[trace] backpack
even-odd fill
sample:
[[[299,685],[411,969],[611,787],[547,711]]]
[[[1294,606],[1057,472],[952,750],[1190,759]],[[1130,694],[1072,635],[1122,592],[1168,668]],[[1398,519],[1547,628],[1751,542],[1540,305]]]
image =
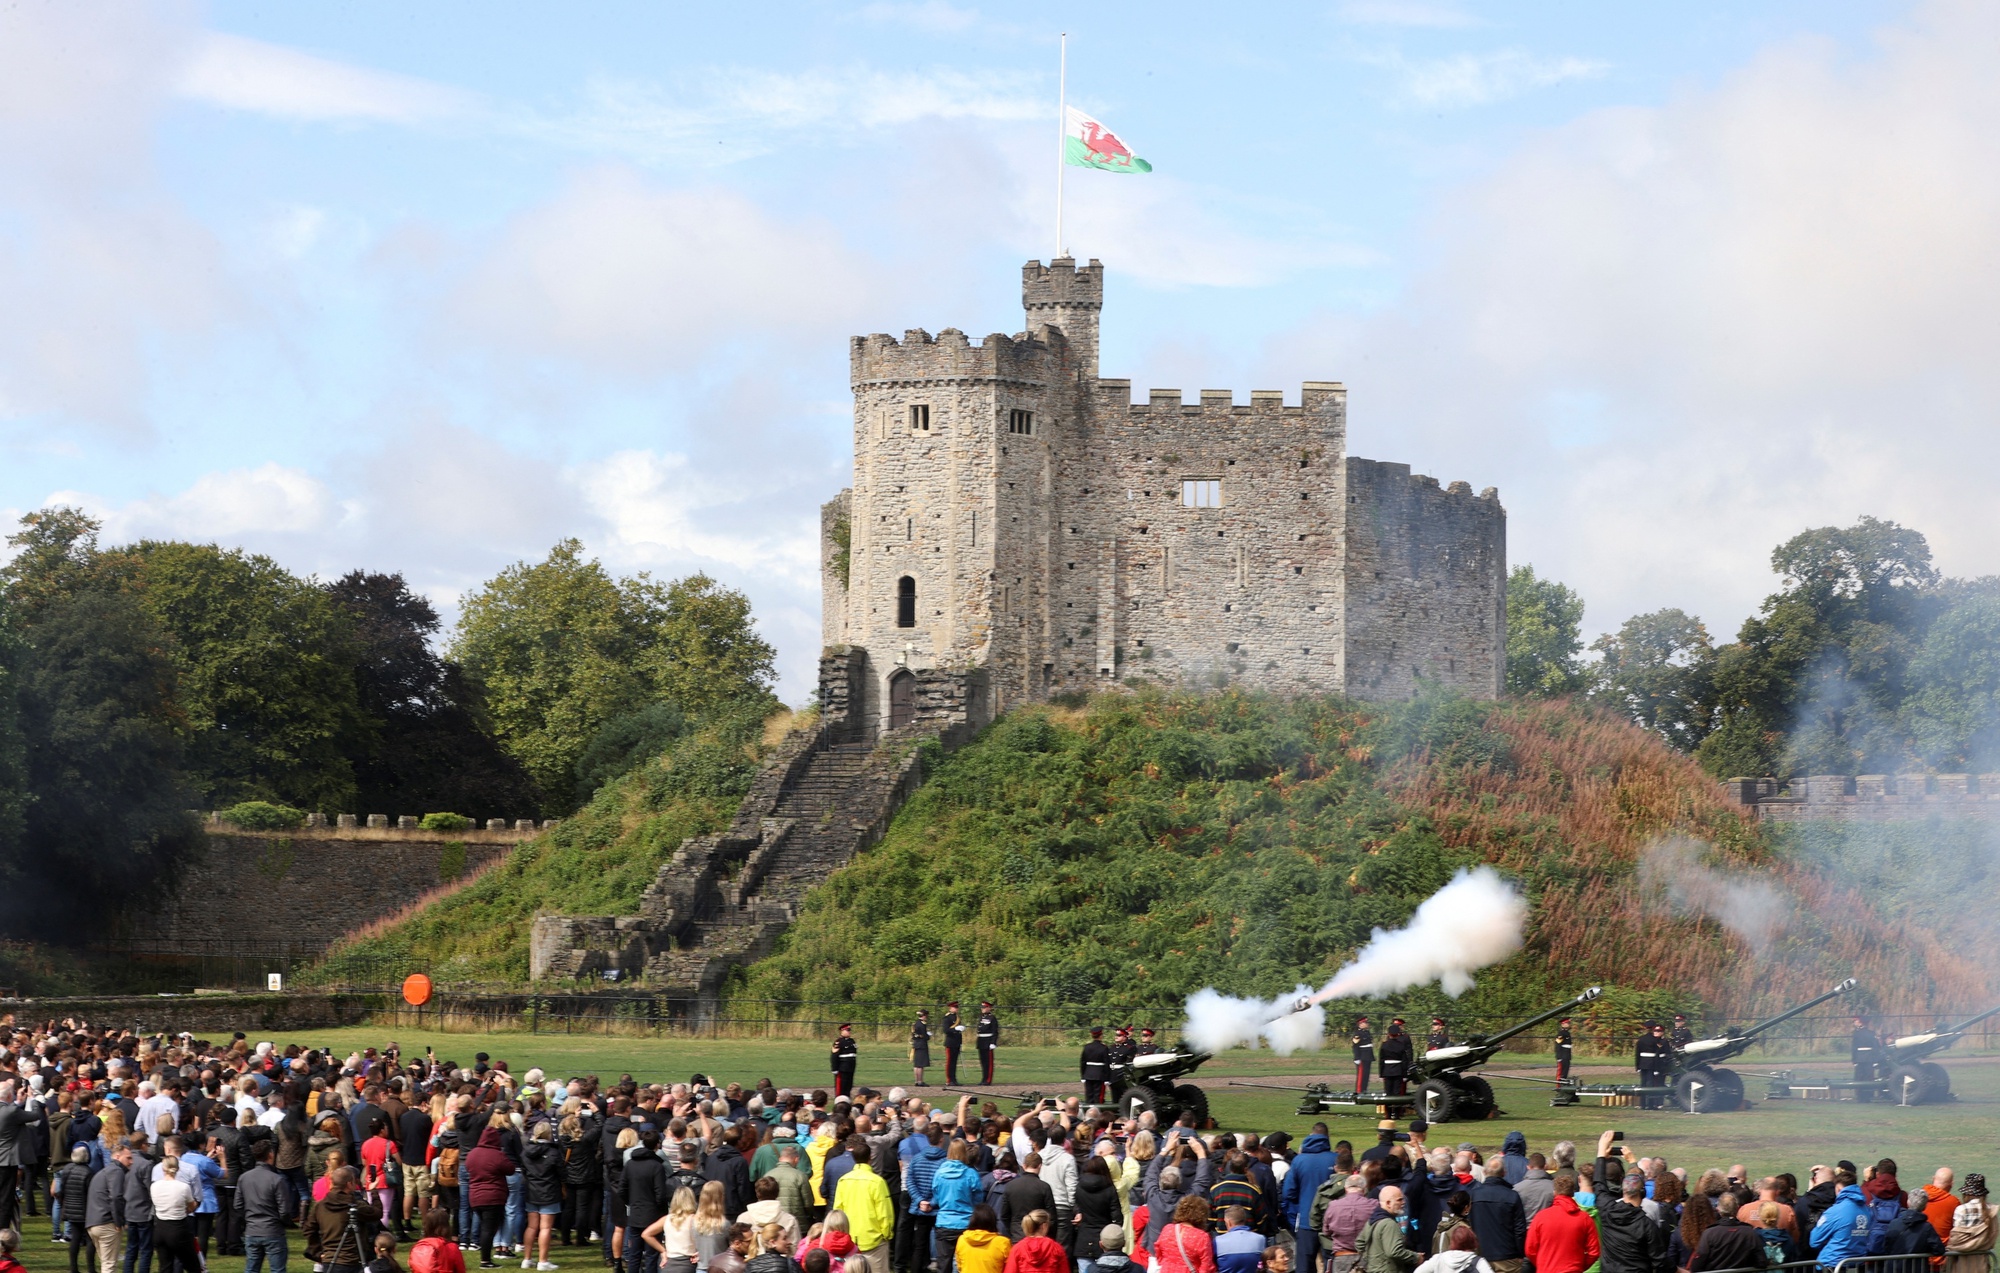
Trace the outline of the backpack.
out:
[[[1868,1224],[1865,1249],[1865,1254],[1873,1256],[1885,1254],[1886,1239],[1890,1229],[1903,1209],[1901,1198],[1872,1199],[1864,1209]]]
[[[1334,1172],[1318,1188],[1310,1201],[1308,1215],[1309,1228],[1314,1232],[1322,1231],[1325,1211],[1328,1205],[1344,1193],[1345,1177],[1342,1173]]]
[[[460,1150],[456,1147],[441,1148],[434,1164],[435,1180],[440,1186],[453,1187],[459,1185],[459,1162]]]
[[[1771,1229],[1765,1229],[1759,1231],[1763,1238],[1763,1248],[1767,1264],[1774,1266],[1783,1264],[1787,1262],[1786,1248],[1782,1231]]]

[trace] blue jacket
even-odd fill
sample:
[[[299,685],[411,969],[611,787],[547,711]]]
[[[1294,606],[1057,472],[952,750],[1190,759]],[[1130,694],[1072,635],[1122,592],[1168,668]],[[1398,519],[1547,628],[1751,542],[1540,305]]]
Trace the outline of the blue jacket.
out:
[[[910,1161],[906,1184],[909,1201],[907,1210],[910,1215],[929,1214],[918,1205],[926,1202],[935,1203],[934,1179],[939,1167],[945,1160],[946,1151],[943,1146],[926,1144],[923,1150]]]
[[[215,1161],[204,1154],[190,1150],[181,1154],[181,1180],[188,1180],[188,1170],[194,1168],[202,1195],[202,1201],[198,1209],[198,1214],[213,1214],[219,1212],[219,1201],[215,1186],[222,1176],[222,1169]]]
[[[974,1207],[982,1198],[979,1175],[969,1165],[946,1157],[936,1166],[931,1183],[932,1200],[936,1207],[936,1228],[962,1231],[970,1226]]]
[[[1809,1238],[1809,1244],[1813,1247],[1822,1266],[1833,1266],[1843,1259],[1865,1255],[1868,1243],[1869,1217],[1865,1196],[1856,1184],[1838,1189],[1835,1202],[1821,1215]]]
[[[1320,1187],[1331,1176],[1336,1160],[1327,1136],[1318,1132],[1306,1136],[1298,1154],[1293,1157],[1282,1187],[1282,1210],[1290,1227],[1297,1229],[1305,1227],[1312,1200]]]
[[[1214,1239],[1214,1254],[1219,1273],[1257,1273],[1262,1265],[1265,1243],[1264,1237],[1245,1225],[1228,1230]]]
[[[1502,1145],[1504,1177],[1510,1185],[1518,1185],[1530,1168],[1526,1157],[1527,1145],[1525,1135],[1518,1130],[1507,1133]]]

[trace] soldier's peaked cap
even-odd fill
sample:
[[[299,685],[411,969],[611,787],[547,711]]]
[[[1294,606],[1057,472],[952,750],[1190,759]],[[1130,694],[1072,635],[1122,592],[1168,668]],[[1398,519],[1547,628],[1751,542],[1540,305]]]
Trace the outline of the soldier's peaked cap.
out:
[[[1095,1026],[1091,1028],[1090,1032],[1093,1037],[1100,1036],[1105,1032],[1102,1026]]]

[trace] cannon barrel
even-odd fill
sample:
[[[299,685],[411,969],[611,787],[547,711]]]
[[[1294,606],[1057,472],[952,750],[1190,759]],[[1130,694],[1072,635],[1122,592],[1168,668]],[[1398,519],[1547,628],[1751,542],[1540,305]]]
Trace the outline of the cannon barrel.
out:
[[[1892,1054],[1892,1060],[1898,1063],[1930,1055],[1948,1048],[1974,1026],[2000,1013],[2000,1005],[1950,1026],[1931,1032],[1926,1032],[1890,1040],[1886,1046]]]
[[[1824,994],[1784,1012],[1756,1023],[1740,1031],[1729,1031],[1720,1036],[1693,1042],[1680,1050],[1680,1057],[1697,1058],[1689,1064],[1701,1065],[1735,1056],[1763,1033],[1855,988],[1858,983],[1849,977]]]
[[[1495,1034],[1472,1036],[1466,1043],[1426,1051],[1423,1059],[1433,1065],[1451,1067],[1478,1064],[1492,1057],[1506,1041],[1566,1012],[1572,1008],[1593,1001],[1601,996],[1601,987],[1591,986],[1570,999]]]

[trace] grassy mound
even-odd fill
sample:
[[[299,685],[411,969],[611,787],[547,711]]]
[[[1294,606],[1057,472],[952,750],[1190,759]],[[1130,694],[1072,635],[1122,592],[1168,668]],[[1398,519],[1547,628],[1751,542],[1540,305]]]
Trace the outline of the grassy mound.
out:
[[[386,984],[411,971],[424,971],[440,982],[524,983],[528,978],[530,928],[536,913],[632,914],[663,863],[686,837],[720,830],[729,823],[766,747],[766,727],[758,712],[709,724],[683,738],[670,751],[604,786],[583,810],[468,883],[349,936],[295,980],[299,985]]]
[[[1701,1003],[1743,1013],[1811,996],[1846,974],[1864,977],[1885,1010],[1982,993],[1983,977],[1932,939],[1892,928],[1859,896],[1792,859],[1721,797],[1695,765],[1634,726],[1577,706],[1425,699],[1395,707],[1222,695],[1106,694],[1082,710],[1020,709],[941,764],[877,846],[813,893],[777,952],[740,975],[734,991],[745,999],[930,1002],[988,997],[1007,1003],[1169,1009],[1199,986],[1269,996],[1326,979],[1379,927],[1399,924],[1459,866],[1488,861],[1520,881],[1533,904],[1527,946],[1454,1006],[1455,1013],[1525,1013],[1592,982],[1612,987],[1596,1016],[1607,1024]],[[1703,915],[1676,915],[1643,887],[1637,865],[1649,846],[1668,834],[1699,840],[1709,861],[1775,881],[1790,911],[1775,942],[1756,948]],[[1447,1001],[1432,987],[1377,1004],[1413,1015],[1441,1010]]]

